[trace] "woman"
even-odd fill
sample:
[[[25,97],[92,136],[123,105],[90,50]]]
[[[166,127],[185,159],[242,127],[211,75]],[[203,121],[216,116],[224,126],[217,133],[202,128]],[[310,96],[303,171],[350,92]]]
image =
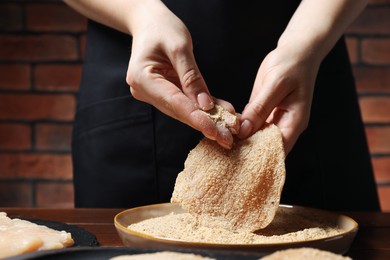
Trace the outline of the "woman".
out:
[[[203,135],[214,140],[227,149],[231,147],[233,140],[231,133],[226,129],[214,126],[201,110],[208,110],[218,103],[230,110],[242,113],[239,138],[247,138],[261,128],[265,121],[276,123],[282,132],[286,153],[287,178],[281,202],[335,210],[379,210],[375,185],[345,44],[341,37],[343,32],[365,6],[365,0],[322,1],[271,1],[273,2],[220,0],[205,1],[177,0],[111,1],[65,0],[68,4],[91,19],[88,31],[87,50],[74,129],[73,148],[75,195],[75,205],[79,207],[127,207],[169,201],[177,173],[181,171],[186,156]]]

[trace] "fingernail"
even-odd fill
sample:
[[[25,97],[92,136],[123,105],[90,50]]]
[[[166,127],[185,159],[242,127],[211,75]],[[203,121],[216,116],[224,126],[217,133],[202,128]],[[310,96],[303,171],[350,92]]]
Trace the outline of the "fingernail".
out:
[[[253,127],[252,123],[249,120],[245,119],[242,123],[240,129],[238,136],[238,137],[242,139],[247,137],[251,134]]]
[[[217,125],[218,132],[221,139],[218,140],[218,143],[225,148],[230,149],[232,146],[233,142],[233,138],[231,132],[226,127],[219,125]]]
[[[237,135],[239,132],[240,126],[239,122],[239,118],[237,116],[233,116],[230,114],[222,113],[222,118],[225,122],[227,126],[228,129],[230,130],[232,134]]]
[[[218,143],[224,148],[230,150],[232,148],[232,144]]]
[[[205,133],[204,132],[205,137],[206,137],[211,140],[215,141],[217,139],[215,137],[208,135]]]
[[[207,93],[203,92],[199,94],[198,94],[197,98],[198,104],[201,109],[205,111],[212,109],[214,106],[213,100],[211,98]]]

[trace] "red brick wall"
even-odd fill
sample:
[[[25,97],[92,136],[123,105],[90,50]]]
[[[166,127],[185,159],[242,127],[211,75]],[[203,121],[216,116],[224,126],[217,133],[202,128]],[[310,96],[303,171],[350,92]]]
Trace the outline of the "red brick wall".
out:
[[[80,79],[85,39],[86,19],[79,15],[59,1],[1,1],[0,6],[0,206],[66,207],[73,207],[72,171],[70,151],[70,142],[73,118],[75,110],[75,99]]]
[[[0,206],[67,207],[73,207],[72,172],[70,153],[70,140],[73,116],[75,111],[75,98],[80,78],[85,40],[86,20],[59,1],[37,0],[25,1],[19,0],[9,1],[5,0],[0,2]],[[390,212],[390,0],[371,0],[368,7],[347,32],[347,40],[359,94],[362,113],[366,128],[382,209]]]
[[[370,4],[366,9],[347,31],[347,40],[348,46],[360,99],[359,98],[361,108],[362,116],[366,126],[366,133],[368,140],[370,150],[381,203],[382,210],[386,211],[390,211],[390,0],[370,0]]]

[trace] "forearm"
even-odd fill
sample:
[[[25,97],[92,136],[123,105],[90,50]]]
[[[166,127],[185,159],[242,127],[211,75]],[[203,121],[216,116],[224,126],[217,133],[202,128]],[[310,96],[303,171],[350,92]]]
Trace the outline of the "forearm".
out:
[[[367,4],[367,0],[303,0],[290,21],[287,27],[280,38],[278,44],[280,46],[292,48],[296,51],[301,52],[301,55],[315,57],[319,62],[324,58],[348,27],[362,11]]]
[[[83,0],[64,0],[64,2],[80,13],[88,18],[125,33],[132,35],[136,29],[138,22],[143,20],[142,17],[149,16],[154,12],[164,9],[164,6],[160,0]]]

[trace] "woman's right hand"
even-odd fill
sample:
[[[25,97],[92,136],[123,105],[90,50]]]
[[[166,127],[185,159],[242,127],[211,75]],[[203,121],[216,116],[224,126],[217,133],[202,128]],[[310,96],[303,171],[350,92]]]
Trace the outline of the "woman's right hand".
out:
[[[212,99],[204,80],[195,61],[193,51],[191,35],[183,22],[159,1],[145,1],[148,3],[143,5],[131,21],[131,32],[133,36],[132,53],[128,67],[127,78],[131,93],[136,99],[149,103],[164,113],[200,131],[207,137],[216,141],[225,148],[230,148],[233,142],[232,134],[227,128],[218,126],[203,112],[213,108],[215,102],[219,103],[234,114],[234,107],[226,101],[216,101]]]

